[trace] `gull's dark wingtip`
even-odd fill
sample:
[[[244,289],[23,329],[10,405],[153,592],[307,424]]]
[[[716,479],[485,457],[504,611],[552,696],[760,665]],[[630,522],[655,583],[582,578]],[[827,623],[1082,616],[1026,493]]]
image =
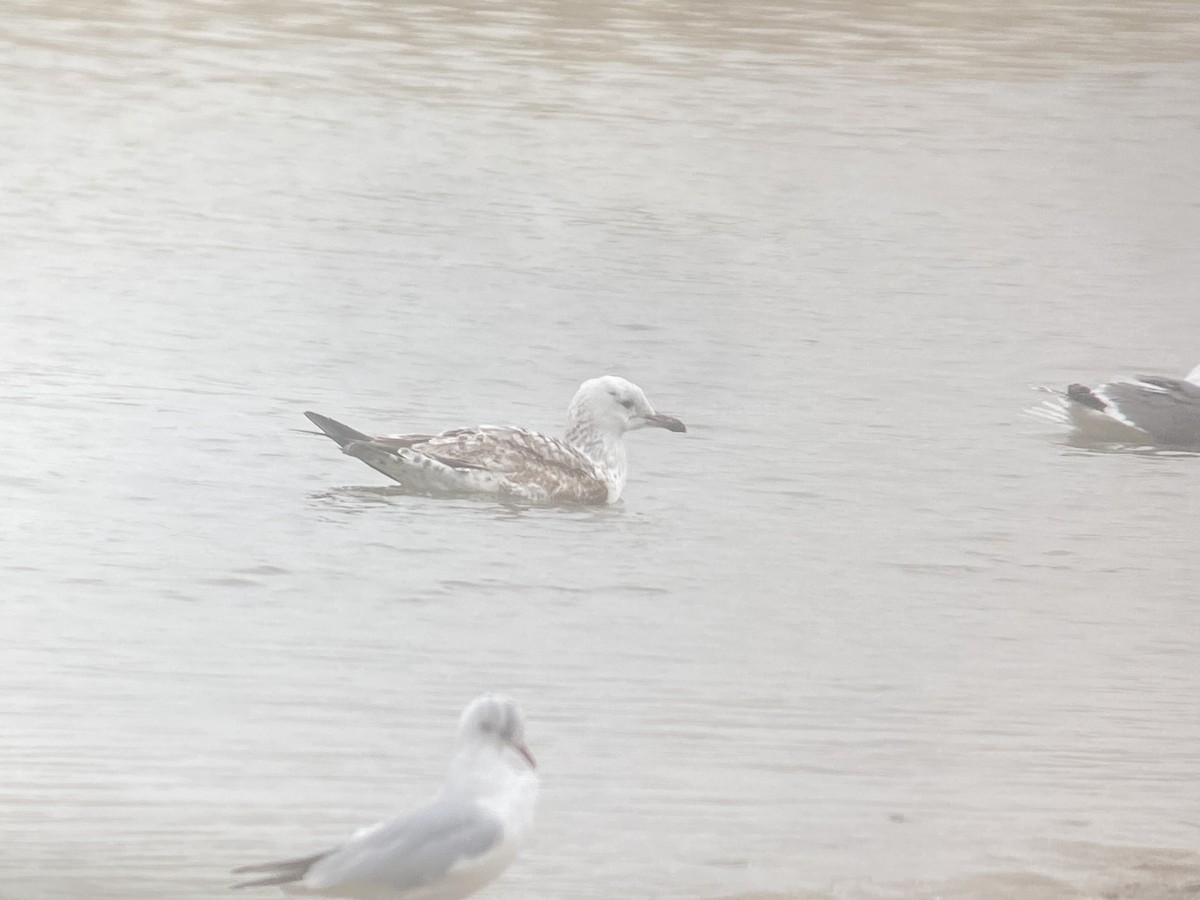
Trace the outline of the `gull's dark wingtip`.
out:
[[[1082,405],[1101,412],[1106,410],[1107,404],[1094,393],[1092,389],[1082,384],[1074,383],[1069,385],[1066,394],[1069,399]]]
[[[262,864],[243,865],[232,870],[232,874],[267,873],[263,877],[246,880],[230,885],[230,889],[236,889],[284,885],[302,880],[312,865],[324,858],[329,853],[319,853],[310,856]]]
[[[291,883],[295,883],[299,879],[291,875],[278,875],[268,877],[240,882],[229,885],[229,890],[240,890],[246,888],[277,886]]]
[[[344,448],[349,443],[356,441],[368,442],[372,440],[371,436],[367,435],[328,417],[312,411],[307,411],[303,414],[327,436]]]

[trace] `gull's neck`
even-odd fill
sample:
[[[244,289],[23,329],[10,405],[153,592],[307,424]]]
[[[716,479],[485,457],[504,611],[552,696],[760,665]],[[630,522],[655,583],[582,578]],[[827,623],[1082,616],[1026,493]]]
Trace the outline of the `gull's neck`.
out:
[[[519,775],[514,762],[502,748],[491,741],[480,740],[463,743],[452,758],[443,790],[455,793],[472,795],[478,797],[500,793],[508,789]]]
[[[527,828],[531,820],[538,791],[537,775],[522,764],[511,760],[504,750],[490,742],[479,741],[463,744],[452,758],[447,778],[440,792],[440,796],[459,798],[479,803],[496,813],[505,824],[505,830],[518,838]]]
[[[565,440],[594,463],[608,486],[610,503],[618,499],[623,490],[627,474],[627,459],[622,435],[600,426],[594,421],[572,409],[569,414]]]

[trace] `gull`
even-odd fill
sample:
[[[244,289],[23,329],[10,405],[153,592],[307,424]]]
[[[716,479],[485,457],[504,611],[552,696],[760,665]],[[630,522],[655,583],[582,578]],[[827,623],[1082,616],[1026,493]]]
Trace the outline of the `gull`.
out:
[[[1055,401],[1045,401],[1031,412],[1040,418],[1073,426],[1078,437],[1087,441],[1158,446],[1162,447],[1200,449],[1200,366],[1196,366],[1184,379],[1158,375],[1143,375],[1121,378],[1092,387],[1077,383],[1069,385],[1065,393],[1049,390],[1059,395]]]
[[[486,425],[452,429],[436,434],[407,434],[375,438],[313,411],[304,414],[347,453],[412,490],[432,493],[483,494],[536,502],[614,503],[620,498],[626,481],[627,461],[623,438],[626,432],[647,427],[659,427],[674,432],[687,432],[684,424],[675,417],[655,412],[640,387],[622,378],[608,375],[584,381],[569,405],[567,430],[562,440],[519,427]]]
[[[458,748],[451,761],[446,781],[430,802],[407,815],[364,828],[338,847],[305,857],[238,868],[233,873],[259,876],[232,886],[236,888],[279,886],[289,895],[375,900],[457,900],[471,895],[499,876],[515,858],[531,820],[538,787],[534,759],[525,745],[523,721],[517,706],[505,695],[485,694],[472,701],[460,716]]]

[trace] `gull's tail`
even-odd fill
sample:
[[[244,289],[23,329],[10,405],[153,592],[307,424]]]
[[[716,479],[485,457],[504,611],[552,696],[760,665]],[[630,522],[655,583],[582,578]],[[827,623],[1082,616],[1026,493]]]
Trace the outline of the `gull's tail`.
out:
[[[1023,410],[1026,414],[1042,421],[1057,425],[1069,426],[1073,424],[1073,418],[1070,411],[1070,404],[1068,394],[1060,390],[1051,387],[1039,386],[1035,390],[1053,394],[1055,399],[1044,399],[1033,407]]]
[[[1055,395],[1053,399],[1047,399],[1024,412],[1044,422],[1071,428],[1071,442],[1078,446],[1093,446],[1115,444],[1141,445],[1147,443],[1147,434],[1125,418],[1118,408],[1105,399],[1102,388],[1093,389],[1081,384],[1071,384],[1066,391],[1043,387],[1036,389]]]
[[[324,434],[336,442],[346,454],[357,458],[393,480],[425,490],[463,490],[461,473],[443,463],[426,457],[410,449],[412,445],[430,439],[429,435],[416,434],[387,437],[375,437],[362,433],[326,416],[310,411],[305,413],[306,417],[321,429]]]
[[[301,881],[313,865],[328,855],[328,853],[320,853],[308,857],[244,866],[234,869],[233,874],[268,873],[265,877],[255,878],[232,885],[230,889],[236,889],[284,885]]]
[[[322,430],[322,432],[344,448],[350,443],[355,441],[370,442],[372,437],[330,418],[314,412],[308,411],[304,415]]]

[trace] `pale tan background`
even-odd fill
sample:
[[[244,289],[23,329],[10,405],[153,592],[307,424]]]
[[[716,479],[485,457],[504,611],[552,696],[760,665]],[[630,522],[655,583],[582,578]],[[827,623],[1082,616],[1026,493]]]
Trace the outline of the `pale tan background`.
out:
[[[1200,680],[1196,546],[1200,458],[1082,453],[1022,416],[1033,386],[1128,371],[1183,372],[1200,361],[1200,6],[1179,2],[650,2],[582,3],[158,2],[10,2],[0,19],[0,360],[5,458],[0,470],[0,896],[8,900],[194,900],[223,896],[229,865],[314,850],[423,796],[440,777],[458,708],[481,688],[509,689],[524,703],[545,780],[535,839],[489,898],[881,897],[1171,897],[1200,882]],[[309,407],[367,429],[433,428],[499,419],[555,430],[578,382],[608,370],[631,377],[692,432],[635,434],[627,499],[616,509],[576,512],[406,498],[325,440],[298,433]]]

